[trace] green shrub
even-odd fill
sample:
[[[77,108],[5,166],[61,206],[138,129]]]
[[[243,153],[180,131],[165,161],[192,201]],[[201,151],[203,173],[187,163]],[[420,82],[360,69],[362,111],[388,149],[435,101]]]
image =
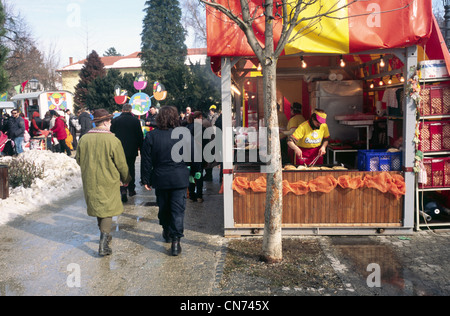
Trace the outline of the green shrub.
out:
[[[36,178],[42,179],[44,175],[44,170],[43,166],[38,166],[33,162],[26,160],[22,157],[14,157],[8,164],[9,167],[8,174],[9,185],[13,188],[21,186],[25,188],[30,188]]]

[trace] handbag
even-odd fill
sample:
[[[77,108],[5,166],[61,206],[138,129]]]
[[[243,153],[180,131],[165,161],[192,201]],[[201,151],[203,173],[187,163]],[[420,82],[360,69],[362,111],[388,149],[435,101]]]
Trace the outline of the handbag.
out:
[[[2,132],[0,130],[0,152],[3,152],[4,148],[5,148],[6,144],[8,141],[8,136]]]
[[[26,143],[30,141],[30,137],[31,138],[29,133],[27,132],[29,131],[25,131],[24,134],[24,142]]]

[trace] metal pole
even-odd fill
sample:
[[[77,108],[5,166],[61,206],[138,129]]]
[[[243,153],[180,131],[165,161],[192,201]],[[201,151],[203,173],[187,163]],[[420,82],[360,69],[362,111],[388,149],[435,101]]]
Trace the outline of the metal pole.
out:
[[[404,203],[404,228],[414,228],[414,211],[415,205],[414,201],[415,191],[415,175],[412,170],[414,166],[415,148],[413,140],[415,134],[416,118],[416,106],[413,99],[408,94],[406,97],[404,111],[404,120],[403,133],[404,137],[403,148],[404,146],[403,155],[403,164],[405,168],[404,174],[406,187],[406,193]],[[417,63],[417,46],[412,46],[405,49],[406,55],[406,63],[404,66],[404,73],[408,79],[414,75]],[[407,87],[407,81],[406,80],[404,86],[405,92]]]
[[[222,77],[222,133],[223,141],[222,139],[223,168],[224,172],[223,177],[224,210],[224,226],[225,230],[234,228],[233,199],[233,192],[232,188],[233,174],[228,171],[233,170],[233,147],[232,124],[232,117],[231,74],[232,62],[230,58],[222,58],[222,67],[221,71]]]

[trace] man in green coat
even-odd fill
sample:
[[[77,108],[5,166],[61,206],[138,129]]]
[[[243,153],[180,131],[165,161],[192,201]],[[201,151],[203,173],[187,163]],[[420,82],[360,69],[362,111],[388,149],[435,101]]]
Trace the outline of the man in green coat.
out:
[[[100,238],[99,253],[100,256],[110,255],[112,251],[110,247],[111,235],[112,217],[122,214],[124,210],[120,194],[120,185],[129,183],[131,180],[125,156],[121,142],[110,130],[112,116],[105,109],[99,109],[94,112],[94,121],[97,127],[92,129],[86,134],[81,137],[77,148],[76,159],[81,168],[83,187],[85,198],[87,205],[87,212],[89,216],[97,217],[99,227],[101,234]]]

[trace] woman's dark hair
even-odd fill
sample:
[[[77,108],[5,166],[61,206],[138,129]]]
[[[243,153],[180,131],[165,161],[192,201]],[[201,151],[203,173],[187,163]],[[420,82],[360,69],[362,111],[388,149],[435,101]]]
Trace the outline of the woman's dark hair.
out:
[[[294,102],[291,107],[294,113],[298,113],[301,114],[302,112],[302,104],[297,102]]]
[[[202,117],[202,112],[200,111],[194,111],[196,112],[192,112],[188,117],[187,121],[189,124],[194,122],[195,119],[199,119],[200,117],[201,115]]]
[[[157,128],[163,130],[167,130],[173,128],[175,128],[179,126],[179,116],[177,108],[173,106],[163,106],[159,111],[158,115],[156,117]]]
[[[60,116],[58,112],[54,110],[50,110],[51,117],[52,116],[59,117]]]

